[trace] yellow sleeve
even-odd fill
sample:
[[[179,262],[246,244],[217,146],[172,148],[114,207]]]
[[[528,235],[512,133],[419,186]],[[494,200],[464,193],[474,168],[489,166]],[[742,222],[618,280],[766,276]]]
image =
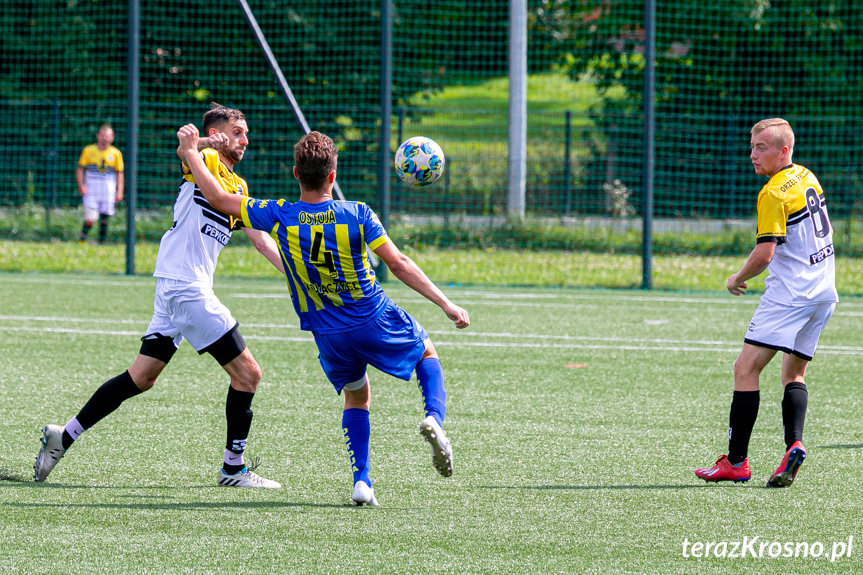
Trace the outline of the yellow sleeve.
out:
[[[387,235],[384,235],[374,240],[369,244],[369,248],[373,250],[387,242],[389,239]]]
[[[116,160],[115,164],[115,168],[117,172],[124,172],[124,164],[122,152],[118,148],[113,148],[115,155]]]
[[[78,166],[83,167],[84,167],[89,164],[88,163],[88,147],[84,147],[79,157],[78,164]]]
[[[218,152],[210,148],[206,148],[200,152],[207,168],[215,177],[221,183],[218,170],[219,160]],[[189,167],[183,162],[181,162],[181,168],[185,180],[189,182],[195,182],[194,177]]]
[[[254,202],[254,199],[248,198],[243,201],[241,205],[241,220],[244,226],[248,229],[253,229],[250,220],[249,220],[247,208],[250,203]]]
[[[201,151],[205,164],[208,169],[218,180],[219,173],[218,168],[220,161],[218,152],[211,148],[206,148]]]
[[[786,235],[787,216],[783,199],[777,191],[770,188],[765,188],[759,195],[757,205],[757,233],[756,242],[770,241],[775,238],[780,239],[784,239]]]

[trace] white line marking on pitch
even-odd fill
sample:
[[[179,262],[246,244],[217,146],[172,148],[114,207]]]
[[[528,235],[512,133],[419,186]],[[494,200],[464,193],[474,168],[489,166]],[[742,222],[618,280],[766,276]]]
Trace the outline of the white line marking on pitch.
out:
[[[474,342],[436,340],[434,345],[447,346],[509,348],[566,349],[580,349],[676,352],[708,352],[731,353],[739,352],[739,346],[717,347],[697,347],[691,342],[676,342],[672,340],[644,340],[647,345],[623,345],[527,342]],[[12,331],[64,333],[84,335],[139,336],[141,332],[110,330],[44,327],[15,326],[0,326],[0,331]],[[298,342],[314,342],[310,336],[266,336],[247,334],[245,339],[265,341]],[[832,355],[863,355],[863,348],[822,346],[818,349],[820,353]],[[683,345],[654,345],[664,341]],[[640,341],[630,339],[626,341],[636,342]],[[618,341],[619,337],[608,341]],[[716,344],[723,345],[723,341]]]
[[[22,316],[0,315],[0,321],[16,321],[54,322],[59,323],[63,322],[84,323],[103,323],[136,324],[145,327],[149,321],[149,317],[145,318],[143,316],[139,319],[94,318],[61,317],[57,316]],[[293,324],[269,323],[247,323],[243,322],[243,327],[262,328],[297,328],[300,326]]]

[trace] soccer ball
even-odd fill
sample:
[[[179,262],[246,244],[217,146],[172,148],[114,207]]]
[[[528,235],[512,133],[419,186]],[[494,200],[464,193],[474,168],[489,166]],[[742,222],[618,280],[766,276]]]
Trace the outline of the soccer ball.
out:
[[[426,137],[417,136],[405,140],[397,149],[394,163],[397,174],[401,180],[408,184],[416,186],[425,186],[436,182],[444,172],[445,158],[441,147],[434,141]]]

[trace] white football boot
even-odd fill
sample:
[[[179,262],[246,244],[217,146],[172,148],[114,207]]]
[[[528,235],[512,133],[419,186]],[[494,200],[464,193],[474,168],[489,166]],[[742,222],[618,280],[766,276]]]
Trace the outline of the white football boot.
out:
[[[438,473],[444,477],[448,477],[452,475],[452,448],[449,440],[443,430],[434,417],[430,415],[423,420],[420,425],[420,434],[424,437],[431,447],[433,460],[433,464]]]
[[[352,495],[352,501],[358,506],[362,506],[366,505],[371,506],[378,506],[378,503],[375,497],[373,488],[365,483],[364,481],[360,480],[355,483]]]
[[[247,467],[233,475],[227,475],[221,467],[217,479],[218,486],[253,488],[259,488],[278,489],[282,487],[278,482],[261,477]]]
[[[42,430],[41,447],[36,459],[34,467],[34,481],[39,482],[43,482],[65,453],[62,444],[62,438],[64,430],[63,426],[48,424]]]

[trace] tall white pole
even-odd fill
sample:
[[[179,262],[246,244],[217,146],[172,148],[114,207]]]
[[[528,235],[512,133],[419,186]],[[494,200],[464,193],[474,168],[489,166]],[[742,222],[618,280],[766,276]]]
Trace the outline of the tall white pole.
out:
[[[527,0],[510,0],[509,60],[509,118],[508,141],[508,212],[511,219],[523,219],[525,215],[525,205],[527,142]]]

